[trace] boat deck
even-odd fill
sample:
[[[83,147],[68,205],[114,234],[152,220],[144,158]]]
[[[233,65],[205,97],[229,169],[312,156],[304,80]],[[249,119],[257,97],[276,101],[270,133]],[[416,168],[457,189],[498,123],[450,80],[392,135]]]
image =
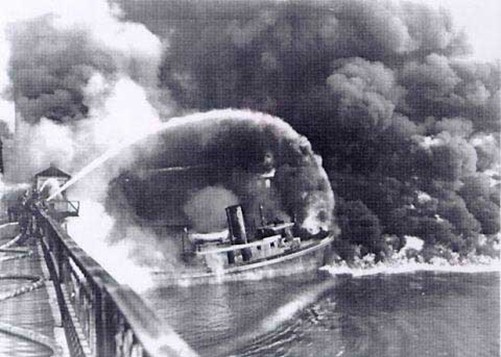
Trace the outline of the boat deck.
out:
[[[331,235],[316,242],[309,242],[307,246],[300,249],[273,256],[266,259],[255,260],[250,262],[238,264],[215,271],[203,268],[188,270],[185,272],[174,274],[171,272],[161,270],[152,272],[152,278],[159,286],[177,284],[195,284],[239,280],[272,278],[280,276],[286,276],[316,270],[323,265],[330,252],[329,246],[335,238]]]

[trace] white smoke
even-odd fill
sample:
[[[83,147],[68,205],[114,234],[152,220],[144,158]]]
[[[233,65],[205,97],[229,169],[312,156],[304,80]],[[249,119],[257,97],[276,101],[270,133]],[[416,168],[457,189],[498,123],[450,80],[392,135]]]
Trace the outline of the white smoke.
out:
[[[165,93],[158,91],[157,80],[162,51],[162,42],[143,25],[124,21],[119,7],[104,0],[25,0],[21,2],[3,2],[0,16],[0,119],[9,130],[0,131],[1,138],[13,136],[11,147],[4,147],[5,170],[9,179],[16,182],[29,181],[35,173],[52,163],[70,173],[74,173],[103,152],[123,141],[129,141],[135,136],[160,122],[159,113],[169,113],[168,104],[160,104],[161,99],[165,103]],[[132,255],[138,250],[129,239],[111,244],[108,238],[115,222],[105,211],[102,204],[109,182],[128,161],[125,154],[121,160],[116,160],[99,170],[68,192],[70,199],[82,200],[79,218],[68,221],[69,232],[79,245],[91,255],[120,282],[129,284],[138,291],[149,287],[146,269],[132,261]],[[63,124],[44,115],[36,115],[53,106],[64,105],[71,101],[71,94],[66,85],[82,94],[82,103],[89,109],[73,117],[63,117]],[[84,80],[68,76],[61,81],[61,90],[43,92],[44,84],[57,80],[55,73],[61,70],[83,75]],[[22,92],[24,88],[43,88],[34,99]],[[80,57],[81,53],[72,53],[70,47],[82,52],[84,58],[66,62],[64,55]],[[1,194],[8,191],[4,182],[0,181]],[[44,27],[29,28],[33,22],[43,23]],[[86,43],[74,45],[74,39],[81,39]],[[41,58],[47,63],[43,65],[36,62],[36,58]],[[99,56],[104,57],[107,63],[101,66]],[[134,234],[145,234],[141,230]]]
[[[227,227],[225,212],[225,208],[239,203],[238,197],[232,192],[221,186],[207,186],[205,188],[193,193],[191,198],[186,203],[183,209],[186,214],[189,218],[197,232],[205,232],[220,231]]]
[[[114,219],[106,213],[105,209],[101,204],[91,201],[80,201],[80,216],[76,218],[70,218],[67,223],[68,231],[69,235],[75,240],[77,244],[91,256],[120,283],[129,285],[135,290],[139,292],[150,288],[153,284],[150,277],[149,269],[136,263],[133,254],[136,250],[129,240],[122,240],[116,243],[110,244],[108,236],[112,231],[114,223]]]
[[[15,125],[14,101],[16,103],[18,117],[14,152],[6,153],[16,157],[16,163],[10,163],[6,169],[14,180],[28,180],[36,171],[53,161],[68,171],[75,170],[88,160],[89,152],[94,155],[114,144],[124,136],[130,135],[158,119],[158,112],[150,103],[160,103],[157,87],[158,68],[161,58],[162,46],[161,41],[141,24],[121,21],[121,10],[115,5],[110,5],[106,0],[73,0],[68,2],[44,0],[38,1],[22,1],[22,7],[12,2],[3,4],[0,19],[0,48],[3,54],[0,63],[0,120],[4,121],[12,133]],[[91,79],[77,88],[84,96],[82,101],[89,109],[89,113],[83,113],[84,118],[65,126],[44,117],[32,118],[22,118],[21,113],[41,110],[54,100],[57,105],[65,105],[69,95],[63,88],[52,95],[43,93],[34,99],[24,95],[22,87],[33,83],[12,82],[12,78],[21,81],[39,81],[38,85],[44,86],[44,81],[54,81],[54,72],[71,69],[72,63],[59,63],[62,55],[77,35],[86,40],[85,48],[78,50],[96,53],[96,57],[106,57],[110,68],[88,65],[85,58],[78,61],[78,70]],[[29,21],[40,21],[47,25],[46,33],[28,33],[28,37],[40,36],[39,40],[28,40],[27,44],[19,43],[16,31],[24,29]],[[48,61],[46,66],[21,62],[32,55],[46,57]],[[16,78],[16,71],[27,71],[27,79],[19,74]],[[29,119],[30,125],[23,123],[22,119]],[[75,80],[67,76],[65,82]],[[70,57],[80,54],[69,52]],[[162,113],[169,111],[163,106]],[[62,37],[53,39],[55,34]]]

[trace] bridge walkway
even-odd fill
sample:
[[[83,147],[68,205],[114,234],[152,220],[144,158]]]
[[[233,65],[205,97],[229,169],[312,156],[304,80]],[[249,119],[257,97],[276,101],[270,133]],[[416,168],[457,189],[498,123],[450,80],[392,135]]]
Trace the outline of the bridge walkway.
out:
[[[111,276],[71,238],[58,220],[51,216],[50,212],[40,204],[32,208],[34,214],[27,223],[34,236],[25,240],[19,232],[17,223],[0,224],[0,356],[47,356],[102,357],[198,357],[197,353],[164,321],[158,318],[155,314],[130,287],[120,284]]]
[[[63,356],[67,355],[63,328],[57,305],[56,295],[44,261],[39,240],[31,237],[22,243],[15,224],[0,225],[0,356],[9,356],[13,357],[24,356],[28,357]],[[17,234],[17,242],[13,241]]]

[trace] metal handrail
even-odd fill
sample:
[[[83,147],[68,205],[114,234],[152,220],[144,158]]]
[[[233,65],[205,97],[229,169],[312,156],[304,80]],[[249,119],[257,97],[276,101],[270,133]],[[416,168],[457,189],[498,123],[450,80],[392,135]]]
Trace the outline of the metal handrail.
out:
[[[79,213],[80,203],[80,201],[68,201],[68,204],[74,209],[77,214]]]
[[[61,200],[52,200],[48,202],[48,206],[53,206],[56,211],[56,212],[63,213],[73,213],[77,215],[79,214],[80,202],[78,201],[72,201],[63,199]],[[62,203],[63,207],[60,207]]]
[[[140,297],[126,285],[121,285],[98,264],[93,258],[86,254],[50,215],[42,208],[38,206],[37,223],[42,232],[42,247],[57,294],[69,346],[72,356],[117,357],[141,356],[158,357],[198,356],[188,344],[165,322],[160,319],[148,308]]]

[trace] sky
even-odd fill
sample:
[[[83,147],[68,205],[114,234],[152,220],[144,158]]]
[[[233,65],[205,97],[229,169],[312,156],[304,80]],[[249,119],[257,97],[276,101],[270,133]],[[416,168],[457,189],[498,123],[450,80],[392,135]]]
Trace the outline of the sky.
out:
[[[455,24],[457,28],[464,29],[473,48],[474,52],[470,58],[480,61],[499,61],[501,58],[501,0],[412,0],[418,3],[426,3],[434,7],[441,7],[451,12]]]

